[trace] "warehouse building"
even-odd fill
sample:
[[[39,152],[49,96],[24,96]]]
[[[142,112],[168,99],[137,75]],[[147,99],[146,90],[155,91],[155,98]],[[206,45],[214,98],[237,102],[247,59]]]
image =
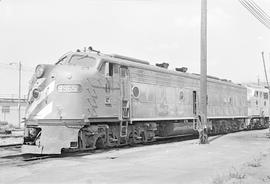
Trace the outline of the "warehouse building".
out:
[[[27,99],[25,98],[20,99],[12,97],[0,97],[0,122],[8,122],[8,124],[10,124],[16,127],[22,127],[22,125],[19,125],[19,121],[20,123],[22,122],[24,117],[25,117],[25,111],[27,103]],[[20,113],[19,115],[19,110],[20,109]],[[19,104],[20,104],[20,108],[19,108]]]

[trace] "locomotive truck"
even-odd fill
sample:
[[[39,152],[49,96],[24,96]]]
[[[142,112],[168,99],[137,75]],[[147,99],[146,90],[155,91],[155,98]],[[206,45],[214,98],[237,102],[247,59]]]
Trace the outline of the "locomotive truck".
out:
[[[28,106],[26,110],[24,142],[22,148],[22,153],[47,154],[59,154],[63,151],[70,151],[94,149],[119,146],[129,144],[144,143],[154,141],[158,137],[166,137],[196,134],[195,126],[197,119],[199,106],[199,85],[200,75],[187,73],[185,69],[176,71],[168,70],[161,65],[155,66],[146,61],[120,55],[108,55],[90,49],[83,52],[79,51],[67,53],[63,56],[53,65],[46,64],[38,65],[30,83],[28,98]],[[253,93],[245,86],[209,76],[207,83],[208,93],[207,97],[208,121],[209,134],[218,134],[242,130],[248,127],[255,128],[259,124],[263,124],[262,128],[268,126],[268,110],[258,116],[249,116],[248,94]],[[269,107],[268,95],[261,101],[266,101],[265,108]]]

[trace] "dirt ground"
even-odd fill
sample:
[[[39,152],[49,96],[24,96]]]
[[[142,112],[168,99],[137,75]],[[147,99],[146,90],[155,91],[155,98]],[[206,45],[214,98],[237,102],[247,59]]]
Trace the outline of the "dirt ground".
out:
[[[211,143],[204,145],[198,144],[198,140],[193,140],[159,145],[143,146],[117,150],[91,155],[63,158],[56,158],[36,162],[23,166],[8,166],[0,167],[0,183],[101,183],[190,183],[221,184],[244,183],[257,184],[264,183],[270,183],[270,142],[268,130],[259,130],[253,131],[241,132],[209,138]]]

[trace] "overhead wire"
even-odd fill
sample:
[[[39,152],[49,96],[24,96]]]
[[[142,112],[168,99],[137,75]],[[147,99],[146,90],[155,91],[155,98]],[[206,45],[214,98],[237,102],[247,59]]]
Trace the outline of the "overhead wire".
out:
[[[253,14],[254,17],[258,20],[264,25],[268,28],[270,29],[270,25],[267,24],[267,22],[265,22],[265,20],[261,17],[255,12],[254,12],[250,6],[247,5],[249,4],[245,4],[247,3],[242,1],[243,0],[239,0],[244,7],[252,14]]]
[[[260,15],[255,9],[255,8],[250,5],[247,1],[243,0],[239,0],[242,5],[252,14],[253,14],[253,16],[257,19],[268,28],[270,27],[270,26],[267,22],[265,18]]]
[[[239,0],[240,3],[251,13],[252,13],[255,18],[256,18],[263,24],[268,28],[270,28],[270,19],[268,18],[269,16],[254,2],[250,0],[249,1],[245,0]]]
[[[256,4],[253,0],[249,0],[253,5],[257,7],[258,10],[259,8],[259,11],[263,14],[270,20],[270,16],[261,8],[260,7],[260,6]]]
[[[250,0],[239,0],[239,1],[253,16],[269,29],[270,29],[270,19],[269,15],[258,6],[254,1]]]
[[[2,68],[12,70],[18,70],[18,66],[14,66],[9,63],[6,63],[0,62],[0,68]],[[20,65],[22,66],[21,69],[22,71],[27,72],[33,72],[34,71],[34,67],[27,66],[25,65]]]
[[[262,10],[254,1],[250,0],[248,0],[248,3],[251,8],[253,8],[254,11],[258,13],[257,14],[264,20],[265,23],[266,21],[267,25],[270,25],[270,17],[265,13],[266,12]]]

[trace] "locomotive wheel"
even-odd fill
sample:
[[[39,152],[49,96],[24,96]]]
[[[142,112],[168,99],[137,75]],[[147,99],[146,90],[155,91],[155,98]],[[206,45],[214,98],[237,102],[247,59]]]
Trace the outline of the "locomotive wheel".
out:
[[[135,143],[133,133],[131,132],[128,137],[128,144],[130,145],[134,145]]]
[[[82,137],[78,137],[78,147],[79,149],[83,149],[84,147],[83,146],[83,142],[81,138]]]
[[[95,143],[96,149],[101,149],[105,148],[105,143],[102,137],[99,137],[96,141],[96,145]]]
[[[244,129],[244,123],[241,123],[241,129]]]
[[[141,140],[137,140],[136,138],[138,137],[138,134],[135,130],[133,134],[132,131],[129,135],[128,140],[128,144],[132,145],[137,144],[141,142]]]
[[[142,142],[145,143],[147,142],[147,138],[146,133],[147,132],[143,131],[140,133],[140,137],[142,137]]]
[[[211,132],[210,130],[211,133],[209,134],[216,134],[216,130],[214,126],[213,125]]]

